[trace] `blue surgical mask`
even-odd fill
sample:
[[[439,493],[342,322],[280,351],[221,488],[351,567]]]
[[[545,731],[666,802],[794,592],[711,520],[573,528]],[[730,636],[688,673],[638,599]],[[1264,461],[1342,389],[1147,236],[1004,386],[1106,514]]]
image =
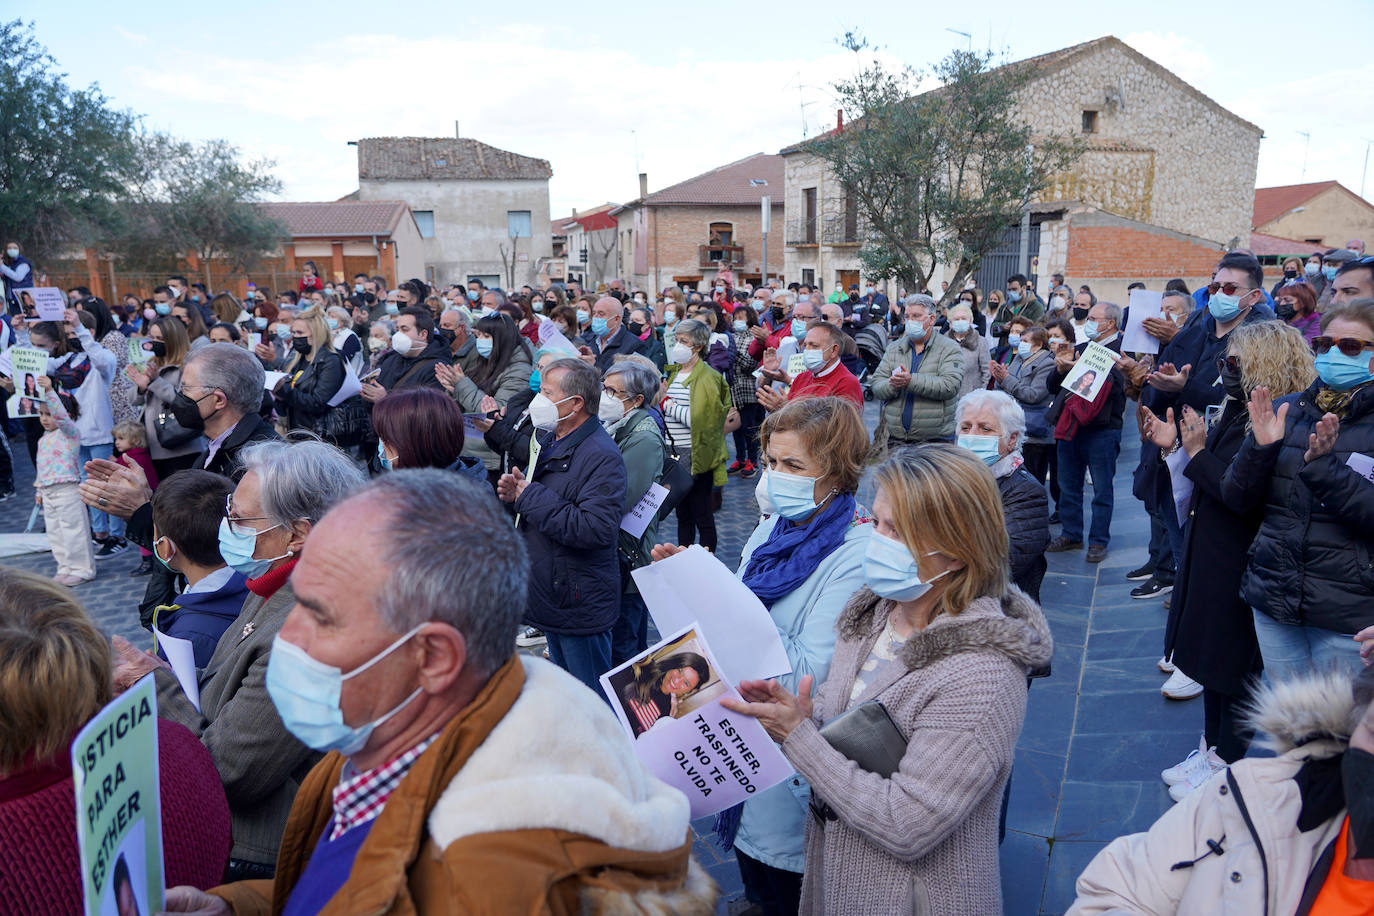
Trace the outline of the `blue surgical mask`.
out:
[[[325,320],[330,330],[337,330],[339,325],[338,319],[330,317]]]
[[[290,550],[276,557],[264,558],[255,558],[253,554],[256,548],[257,536],[280,527],[279,525],[257,531],[253,534],[238,534],[230,528],[228,518],[223,518],[220,523],[218,537],[221,556],[227,565],[248,578],[257,578],[267,571],[271,563],[292,555]]]
[[[393,461],[386,453],[384,442],[379,438],[377,452],[380,466],[387,471],[393,470]]]
[[[803,361],[807,370],[814,372],[818,370],[825,364],[824,351],[819,349],[806,349],[802,351]]]
[[[156,303],[154,307],[156,312],[160,316],[166,316],[170,314],[171,309],[171,305],[167,303]]]
[[[489,338],[476,338],[474,342],[476,351],[483,358],[489,358],[492,352],[494,343],[493,339]]]
[[[963,334],[968,332],[971,326],[970,321],[963,319],[956,319],[951,321],[950,326],[953,331],[957,334]]]
[[[398,314],[399,310],[399,306],[396,302],[387,301],[384,305],[385,314],[392,315]]]
[[[478,301],[480,295],[478,291],[470,289],[466,291],[466,296],[469,301],[474,302]]]
[[[1320,273],[1321,265],[1314,263],[1307,263],[1304,267],[1304,272],[1306,276],[1314,277]]]
[[[1370,351],[1363,351],[1355,357],[1346,356],[1334,346],[1325,353],[1317,355],[1315,359],[1315,367],[1319,377],[1326,386],[1334,390],[1344,391],[1371,380],[1374,376],[1370,371]]]
[[[956,441],[959,446],[973,452],[990,467],[1000,460],[999,446],[1000,442],[998,436],[984,435],[961,434]]]
[[[1218,292],[1209,296],[1208,309],[1215,320],[1223,322],[1234,319],[1242,310],[1239,304],[1241,296],[1235,295],[1228,295]]]
[[[795,338],[800,339],[804,337],[807,331],[808,319],[800,318],[792,318],[790,325],[790,329],[792,334]]]
[[[586,323],[589,317],[589,313],[583,309],[576,309],[576,319],[579,327]]]
[[[904,335],[908,338],[915,340],[923,339],[927,335],[927,330],[923,322],[907,321],[904,326]]]
[[[768,482],[768,495],[778,514],[789,520],[800,519],[816,511],[818,506],[814,499],[815,478],[792,474],[770,469],[767,474]]]
[[[543,300],[536,299],[531,304],[532,308],[535,313],[542,313],[544,309],[544,304]]]
[[[608,321],[605,317],[596,316],[591,319],[591,329],[594,335],[598,337],[602,337],[606,335],[608,328]]]
[[[279,324],[276,329],[276,335],[280,340],[285,340],[291,337],[291,331],[289,325],[283,324]]]
[[[253,320],[256,327],[260,330],[265,329],[268,325],[268,319],[264,316],[255,316]]]
[[[531,374],[529,381],[529,389],[534,392],[539,392],[541,383],[540,370],[536,368]]]
[[[735,319],[733,322],[733,327],[736,332],[744,332],[748,330],[748,324],[746,320],[740,319]]]
[[[1022,298],[1022,294],[1017,291],[1008,291],[1006,299],[1008,303],[1016,303]]]
[[[1089,319],[1083,326],[1083,333],[1085,338],[1090,341],[1095,340],[1099,335],[1099,326],[1097,321]]]
[[[1032,346],[1031,342],[1026,340],[1019,340],[1017,347],[1017,354],[1023,358],[1030,356]]]
[[[1324,277],[1329,281],[1334,280],[1339,270],[1339,266],[1324,265],[1321,270]]]
[[[936,575],[929,583],[922,580],[914,558],[906,546],[901,542],[877,533],[872,532],[867,542],[864,563],[865,580],[871,590],[881,597],[900,602],[913,601],[930,590],[933,581],[947,574],[949,570]],[[936,555],[931,551],[927,556]]]
[[[340,702],[343,683],[365,671],[411,639],[420,627],[416,626],[376,656],[347,674],[339,669],[316,660],[301,648],[285,640],[278,634],[274,637],[266,674],[267,690],[284,725],[302,743],[320,752],[338,751],[347,757],[364,747],[376,727],[387,721],[419,695],[423,690],[418,687],[394,709],[377,719],[359,726],[349,726],[344,722]]]
[[[356,283],[353,288],[355,293],[360,295],[364,293],[365,289],[363,283]]]
[[[1019,333],[1013,332],[1008,334],[1008,346],[1014,349],[1019,347],[1020,339]]]

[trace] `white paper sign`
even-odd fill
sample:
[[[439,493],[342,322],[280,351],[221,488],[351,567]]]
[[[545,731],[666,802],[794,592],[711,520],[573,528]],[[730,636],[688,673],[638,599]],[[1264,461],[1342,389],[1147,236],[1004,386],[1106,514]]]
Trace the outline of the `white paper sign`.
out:
[[[328,400],[328,406],[333,407],[337,406],[349,398],[360,393],[362,385],[355,370],[345,363],[345,378],[335,395]]]
[[[41,321],[49,321],[64,322],[65,313],[69,303],[66,294],[60,288],[36,287],[17,291],[24,317],[29,318],[35,317]]]
[[[714,555],[698,544],[685,551],[633,571],[632,575],[659,633],[675,632],[695,622],[712,639],[724,673],[733,684],[743,680],[764,679],[789,674],[792,668],[774,621],[759,599]]]
[[[194,647],[190,640],[178,637],[170,636],[155,628],[153,632],[157,645],[170,663],[173,672],[187,697],[199,713],[200,701],[194,652]]]
[[[639,502],[622,518],[620,528],[636,538],[641,537],[651,521],[656,517],[659,509],[668,493],[668,489],[656,483],[651,485]]]
[[[285,372],[266,370],[264,376],[264,389],[267,391],[273,391],[280,382],[288,376]]]
[[[1160,347],[1160,341],[1145,330],[1144,321],[1149,318],[1162,319],[1162,292],[1140,289],[1130,290],[1129,301],[1129,320],[1123,336],[1122,350],[1128,352],[1158,354]]]
[[[1346,464],[1358,474],[1374,484],[1374,458],[1360,453],[1352,453],[1347,460]]]
[[[1095,400],[1115,365],[1116,354],[1107,347],[1092,341],[1077,360],[1061,384],[1072,393],[1090,402]]]
[[[789,377],[794,378],[806,370],[804,355],[801,353],[796,353],[789,357],[786,370]]]

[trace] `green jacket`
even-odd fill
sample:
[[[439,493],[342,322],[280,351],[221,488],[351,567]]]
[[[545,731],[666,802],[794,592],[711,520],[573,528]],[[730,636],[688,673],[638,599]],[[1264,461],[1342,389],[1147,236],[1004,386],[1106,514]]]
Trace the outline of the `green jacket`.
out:
[[[993,320],[993,324],[1002,325],[1016,317],[1023,317],[1034,323],[1039,322],[1046,312],[1045,304],[1033,291],[1027,290],[1023,295],[1023,299],[1016,303],[1004,302],[995,314]]]
[[[695,476],[709,471],[713,472],[715,485],[724,485],[726,481],[725,465],[728,454],[724,431],[725,416],[732,404],[728,386],[723,376],[700,359],[684,384],[690,391],[691,473]],[[671,385],[679,370],[680,366],[670,364],[667,368],[666,387]]]
[[[912,346],[909,338],[903,337],[889,345],[871,382],[872,395],[883,403],[882,409],[889,434],[898,440],[921,441],[953,437],[955,430],[955,409],[964,374],[964,360],[960,345],[948,337],[931,333],[920,363],[905,389],[893,387],[889,379],[898,365],[910,369],[912,358]],[[901,419],[908,391],[914,396],[910,427],[904,427]]]
[[[651,486],[660,480],[667,449],[664,435],[654,417],[645,408],[637,408],[629,413],[622,422],[614,426],[613,439],[621,452],[627,475],[624,512],[628,513],[641,499]],[[655,541],[658,526],[656,518],[650,522],[641,537],[635,538],[622,529],[619,533],[619,545],[623,554],[630,557],[642,557],[644,562],[630,567],[634,568],[648,562],[648,554]],[[627,591],[635,591],[633,581],[628,579],[622,584]]]

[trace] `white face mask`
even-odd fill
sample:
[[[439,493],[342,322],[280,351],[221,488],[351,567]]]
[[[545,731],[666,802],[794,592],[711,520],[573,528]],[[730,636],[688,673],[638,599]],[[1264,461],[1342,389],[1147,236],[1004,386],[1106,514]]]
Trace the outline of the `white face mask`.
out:
[[[611,425],[623,419],[625,412],[624,404],[619,398],[603,393],[599,405],[598,417],[604,425]]]
[[[555,429],[561,419],[557,405],[571,399],[571,395],[556,402],[551,400],[544,393],[538,393],[532,400],[528,409],[530,419],[535,428],[542,431],[549,431]]]
[[[772,502],[771,498],[768,491],[768,472],[765,468],[759,476],[759,483],[757,484],[755,494],[758,505],[762,514],[766,516],[770,516],[776,513],[776,509]]]
[[[403,356],[409,354],[414,343],[408,335],[401,331],[397,331],[392,335],[391,342],[392,349]]]
[[[670,362],[678,365],[682,365],[686,363],[692,358],[693,352],[692,348],[680,342],[675,342],[670,350],[669,356]]]

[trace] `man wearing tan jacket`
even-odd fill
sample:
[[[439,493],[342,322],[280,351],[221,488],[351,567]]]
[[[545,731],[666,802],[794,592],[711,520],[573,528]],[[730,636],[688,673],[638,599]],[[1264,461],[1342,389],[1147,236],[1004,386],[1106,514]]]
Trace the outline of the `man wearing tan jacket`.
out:
[[[639,765],[630,740],[603,701],[565,672],[542,660],[516,657],[513,641],[525,603],[527,561],[522,542],[488,491],[444,471],[422,470],[386,474],[331,511],[312,532],[292,579],[297,602],[278,634],[267,676],[268,689],[288,729],[310,747],[329,753],[305,779],[288,819],[274,881],[244,881],[203,892],[183,887],[168,891],[167,911],[204,914],[567,913],[636,910],[711,914],[717,889],[691,857],[687,799]]]

